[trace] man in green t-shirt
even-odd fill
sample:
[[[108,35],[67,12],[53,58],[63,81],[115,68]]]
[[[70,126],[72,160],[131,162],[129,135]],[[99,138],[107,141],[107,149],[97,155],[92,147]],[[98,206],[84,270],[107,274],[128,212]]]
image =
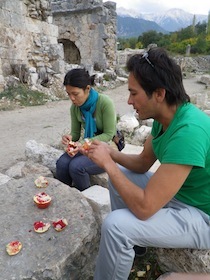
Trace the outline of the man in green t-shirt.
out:
[[[190,99],[184,89],[180,67],[168,55],[162,48],[152,48],[146,53],[133,55],[127,62],[127,68],[129,72],[128,85],[129,94],[128,103],[133,106],[141,120],[152,118],[154,119],[151,135],[147,138],[142,153],[137,155],[129,155],[113,150],[104,143],[97,141],[93,142],[87,155],[90,158],[107,172],[109,176],[110,194],[112,211],[105,220],[102,226],[101,240],[94,280],[124,280],[128,278],[135,254],[133,246],[148,247],[181,248],[210,249],[210,119],[206,114],[190,103]],[[154,174],[148,170],[158,158],[160,165]]]

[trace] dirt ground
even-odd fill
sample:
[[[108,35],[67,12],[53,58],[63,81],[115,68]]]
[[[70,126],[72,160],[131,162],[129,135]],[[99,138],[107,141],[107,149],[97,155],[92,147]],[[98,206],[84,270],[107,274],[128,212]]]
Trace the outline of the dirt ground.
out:
[[[17,162],[24,159],[25,145],[28,140],[35,140],[39,143],[54,145],[59,144],[62,134],[70,129],[70,124],[69,109],[71,104],[69,100],[61,100],[63,101],[50,102],[42,106],[28,107],[11,111],[0,111],[0,173],[4,173],[5,170]],[[127,105],[128,92],[126,84],[114,89],[105,91],[104,93],[110,96],[114,101],[116,108],[116,110],[121,116],[133,111],[132,106]],[[185,79],[184,83],[186,90],[189,94],[199,93],[205,91],[205,85],[198,83],[196,77],[193,78]]]

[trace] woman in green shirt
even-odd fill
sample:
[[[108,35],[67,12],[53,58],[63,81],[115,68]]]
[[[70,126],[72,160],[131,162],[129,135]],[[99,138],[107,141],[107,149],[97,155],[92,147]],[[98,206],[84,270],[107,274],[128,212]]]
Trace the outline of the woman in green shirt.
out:
[[[72,103],[70,110],[71,120],[71,130],[70,135],[63,135],[62,140],[62,145],[68,145],[71,140],[75,142],[81,140],[81,137],[91,139],[97,139],[104,142],[108,142],[112,140],[116,132],[116,115],[113,101],[106,95],[96,92],[92,87],[94,83],[94,76],[90,76],[88,72],[84,69],[79,68],[70,70],[65,76],[64,81],[64,86],[66,87],[66,91]],[[90,186],[90,179],[89,175],[96,175],[104,172],[105,171],[87,157],[78,152],[74,157],[65,152],[58,160],[56,164],[56,177],[64,183],[75,187],[79,190],[82,191],[86,189]],[[84,128],[84,136],[82,136],[83,132]]]

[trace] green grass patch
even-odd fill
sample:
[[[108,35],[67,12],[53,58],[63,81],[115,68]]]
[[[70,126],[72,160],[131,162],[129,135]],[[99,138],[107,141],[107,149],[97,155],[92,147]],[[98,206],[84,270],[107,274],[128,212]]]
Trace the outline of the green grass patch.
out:
[[[28,87],[23,85],[20,85],[16,87],[10,87],[2,92],[0,94],[0,109],[3,110],[12,109],[19,106],[32,106],[41,105],[45,104],[48,100],[49,99],[45,93],[34,90],[29,89]]]

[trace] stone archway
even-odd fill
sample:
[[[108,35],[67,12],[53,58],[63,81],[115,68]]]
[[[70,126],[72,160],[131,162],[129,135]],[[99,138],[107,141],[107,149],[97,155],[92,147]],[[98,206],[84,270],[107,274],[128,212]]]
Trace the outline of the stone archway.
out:
[[[76,45],[71,41],[67,39],[62,39],[58,40],[58,42],[63,44],[64,52],[64,60],[69,64],[80,64],[81,62],[81,57],[80,52]]]

